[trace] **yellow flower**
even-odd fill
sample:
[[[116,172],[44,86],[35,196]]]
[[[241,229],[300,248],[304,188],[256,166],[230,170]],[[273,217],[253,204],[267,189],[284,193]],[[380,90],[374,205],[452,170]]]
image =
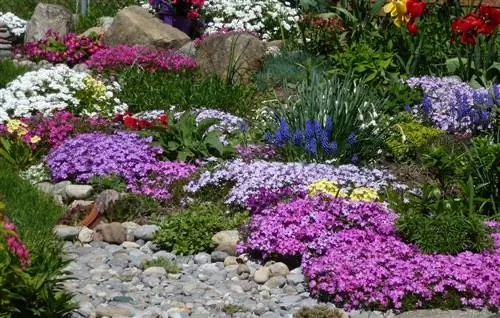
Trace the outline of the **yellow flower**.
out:
[[[30,142],[34,144],[39,142],[41,139],[39,136],[33,136],[32,138],[31,136]]]
[[[346,197],[347,195],[335,182],[324,179],[322,179],[314,182],[310,185],[308,187],[308,194],[311,196],[317,195],[319,193],[324,193],[339,197]]]
[[[379,198],[376,190],[372,188],[364,187],[358,187],[360,188],[355,188],[351,193],[349,197],[349,198],[353,200],[364,201],[375,201]]]
[[[6,125],[7,127],[7,131],[12,134],[15,133],[20,136],[24,136],[27,132],[27,128],[26,130],[27,125],[19,120],[17,119],[11,119],[13,120],[9,120]]]
[[[397,27],[401,27],[402,24],[406,25],[410,20],[410,16],[407,14],[406,1],[407,0],[388,0],[390,1],[386,4],[385,4],[383,8],[385,13],[390,13],[391,17],[394,19],[394,23]]]

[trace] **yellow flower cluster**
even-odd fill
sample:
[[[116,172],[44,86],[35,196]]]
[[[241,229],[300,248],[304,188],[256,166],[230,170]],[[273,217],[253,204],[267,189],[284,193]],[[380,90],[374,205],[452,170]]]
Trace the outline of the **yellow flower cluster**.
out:
[[[19,120],[17,119],[11,119],[13,120],[9,120],[6,125],[8,133],[15,134],[21,137],[27,134],[27,125]]]
[[[106,89],[106,85],[100,81],[96,80],[92,76],[88,75],[83,80],[84,85],[86,90],[92,93],[92,96],[96,98],[100,98],[105,97]]]
[[[379,199],[376,189],[365,187],[361,187],[353,189],[349,195],[334,182],[325,179],[321,179],[314,182],[308,186],[308,193],[311,197],[320,193],[325,193],[330,195],[344,198],[348,198],[352,200],[363,201],[375,201]]]
[[[27,128],[29,127],[26,124],[21,121],[17,119],[12,119],[7,122],[6,126],[9,133],[17,135],[18,137],[22,137],[26,135],[28,132]],[[34,144],[39,142],[42,139],[38,136],[33,136],[29,138],[30,142],[30,143]]]
[[[397,27],[401,27],[401,25],[406,25],[410,20],[410,16],[407,11],[406,0],[390,0],[385,4],[383,8],[385,13],[390,13],[390,16],[394,19],[394,23]]]

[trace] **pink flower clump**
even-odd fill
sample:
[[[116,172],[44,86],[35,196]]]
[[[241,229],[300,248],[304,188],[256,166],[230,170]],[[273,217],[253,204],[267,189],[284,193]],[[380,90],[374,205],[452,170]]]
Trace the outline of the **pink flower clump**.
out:
[[[255,205],[254,214],[248,228],[250,235],[237,246],[239,251],[258,253],[266,258],[272,256],[295,256],[301,260],[304,275],[308,278],[311,295],[325,297],[348,310],[361,308],[400,309],[411,303],[412,308],[424,307],[427,302],[438,299],[448,299],[453,293],[464,307],[499,307],[500,301],[500,233],[492,233],[496,248],[479,253],[463,252],[456,255],[423,254],[416,245],[404,242],[396,233],[395,226],[397,214],[380,203],[364,201],[352,201],[327,196],[307,197],[287,191],[281,193],[260,194],[271,204],[281,195],[289,199],[265,208]],[[497,222],[487,222],[493,231],[498,231]]]
[[[19,53],[27,58],[34,61],[46,60],[53,63],[65,63],[71,66],[83,62],[93,54],[105,47],[101,39],[102,35],[96,37],[81,35],[74,33],[69,33],[61,35],[53,31],[49,30],[42,39],[34,41],[27,42],[15,53]]]
[[[91,68],[101,72],[107,69],[120,69],[126,66],[137,65],[143,67],[147,70],[153,72],[161,69],[178,72],[182,72],[189,69],[196,69],[196,62],[190,57],[174,53],[173,51],[160,50],[148,48],[143,46],[135,46],[121,45],[116,47],[112,47],[101,50],[95,54],[87,61],[87,65]]]
[[[3,226],[8,233],[5,237],[9,250],[18,257],[21,265],[21,269],[24,269],[28,265],[29,261],[29,253],[25,245],[21,242],[16,234],[16,228],[14,224],[10,223],[4,223]]]

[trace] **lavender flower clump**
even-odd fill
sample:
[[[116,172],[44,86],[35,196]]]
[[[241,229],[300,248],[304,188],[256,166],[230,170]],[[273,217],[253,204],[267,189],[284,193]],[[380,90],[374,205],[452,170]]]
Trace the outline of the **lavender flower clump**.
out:
[[[352,187],[368,187],[378,190],[384,189],[390,184],[401,189],[404,185],[395,183],[395,177],[390,173],[377,169],[362,168],[352,165],[341,165],[336,167],[325,164],[318,164],[269,162],[258,160],[247,162],[239,158],[219,164],[213,169],[201,173],[198,179],[190,181],[185,187],[185,191],[193,193],[206,186],[219,186],[227,181],[234,182],[235,186],[230,191],[225,203],[246,207],[247,200],[256,194],[262,187],[272,190],[280,189],[289,186],[296,187],[297,191],[305,191],[308,185],[319,179],[325,179],[336,182],[340,186],[348,190]]]
[[[151,137],[142,138],[133,133],[117,132],[113,134],[91,133],[78,135],[74,138],[65,140],[59,147],[53,149],[44,159],[51,171],[52,177],[54,181],[73,179],[78,182],[86,182],[93,176],[115,175],[123,178],[132,192],[140,193],[152,196],[159,199],[169,199],[168,189],[171,183],[176,180],[185,178],[196,170],[195,166],[183,163],[159,161],[156,156],[162,152],[161,148],[150,146]]]
[[[488,90],[484,88],[474,89],[468,84],[457,79],[449,77],[438,77],[425,76],[421,77],[407,79],[407,84],[411,87],[421,87],[425,94],[421,104],[413,108],[414,115],[428,120],[436,127],[443,130],[454,133],[468,133],[485,130],[491,127],[490,120],[494,111],[493,106],[495,102],[492,96]],[[493,90],[496,95],[500,89],[500,85],[494,85]]]

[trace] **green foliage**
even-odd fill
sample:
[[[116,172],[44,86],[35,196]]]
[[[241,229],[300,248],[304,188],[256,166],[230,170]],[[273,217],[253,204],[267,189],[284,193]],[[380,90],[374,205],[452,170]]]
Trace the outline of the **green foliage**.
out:
[[[295,318],[341,318],[344,316],[341,310],[329,308],[325,306],[314,306],[312,307],[303,307],[292,316]]]
[[[320,57],[315,57],[302,51],[292,51],[285,49],[281,49],[280,53],[276,55],[267,55],[261,67],[255,75],[255,82],[258,89],[263,90],[269,87],[275,87],[283,84],[284,83],[298,83],[307,79],[308,72],[312,70],[320,70],[321,66],[324,62],[324,59]]]
[[[0,157],[10,164],[18,169],[23,169],[30,165],[34,161],[36,157],[30,145],[26,143],[20,138],[16,136],[12,137],[0,136]]]
[[[193,161],[196,159],[206,158],[212,156],[220,158],[229,158],[234,154],[235,150],[231,145],[224,145],[220,140],[222,133],[217,130],[209,131],[209,128],[221,121],[213,118],[208,118],[203,120],[197,124],[196,121],[197,113],[186,111],[176,120],[174,114],[170,113],[168,117],[168,125],[158,125],[150,128],[155,138],[164,149],[164,155],[170,160]]]
[[[390,115],[396,115],[401,111],[405,110],[405,106],[413,106],[420,103],[423,98],[423,92],[422,88],[418,87],[412,88],[406,84],[400,81],[394,81],[387,85],[380,85],[376,87],[379,89],[379,95],[386,98],[383,110],[385,114]]]
[[[130,67],[117,74],[117,79],[121,86],[120,100],[129,105],[129,111],[134,112],[163,109],[168,110],[171,105],[176,105],[176,110],[189,110],[196,107],[203,107],[221,110],[238,116],[247,117],[251,116],[257,90],[251,85],[235,84],[230,86],[216,77],[208,77],[202,76],[195,72],[176,73],[167,71],[159,71],[152,73],[144,71],[137,67]]]
[[[166,216],[160,223],[160,228],[155,235],[155,242],[161,246],[177,254],[186,255],[190,255],[206,251],[211,251],[214,247],[211,237],[219,231],[235,229],[247,221],[249,216],[247,212],[240,212],[232,213],[226,211],[226,208],[222,202],[195,202],[184,210],[177,210]]]
[[[379,124],[379,109],[383,107],[384,101],[377,97],[364,82],[356,82],[351,74],[343,79],[335,76],[330,77],[314,72],[309,79],[299,84],[296,92],[291,94],[286,90],[287,98],[285,104],[277,101],[269,108],[273,114],[268,116],[268,122],[272,132],[276,131],[276,119],[284,117],[292,134],[298,129],[304,130],[307,118],[312,121],[317,120],[324,128],[328,117],[332,118],[333,126],[329,141],[337,142],[337,150],[335,157],[342,162],[350,162],[353,154],[357,155],[361,161],[368,160],[375,158],[382,147],[387,129]],[[286,155],[288,160],[306,159],[304,150],[300,153],[293,151]],[[353,131],[356,135],[356,143],[348,145],[348,137]],[[317,160],[331,159],[323,157],[318,152]]]
[[[477,207],[479,213],[490,215],[496,214],[500,212],[500,143],[496,142],[492,136],[481,136],[473,139],[471,145],[466,148],[465,156],[467,163],[467,167],[466,176],[470,175],[473,181],[476,194],[481,199]]]
[[[363,78],[368,83],[375,82],[378,84],[388,84],[396,81],[399,75],[397,71],[397,66],[394,61],[395,59],[394,54],[390,52],[385,52],[376,50],[368,44],[364,43],[358,43],[344,51],[338,52],[330,55],[334,67],[330,72],[337,75],[344,76],[350,72],[353,72],[355,78]]]
[[[301,49],[314,55],[327,55],[342,48],[342,33],[344,30],[340,18],[327,14],[323,14],[303,14],[300,19],[298,24],[302,36]]]
[[[474,211],[474,194],[473,189],[469,187],[468,198],[446,197],[439,188],[431,184],[424,184],[421,194],[390,192],[388,196],[390,207],[400,214],[397,223],[397,230],[402,237],[409,242],[415,243],[425,253],[456,254],[465,251],[478,252],[492,247],[492,240],[487,228],[482,219]]]
[[[392,153],[398,161],[403,161],[416,158],[418,155],[427,144],[429,139],[444,133],[443,131],[432,127],[428,127],[414,121],[406,123],[399,123],[394,126],[394,134],[389,137],[386,142]]]
[[[19,65],[15,63],[10,59],[0,59],[0,89],[5,88],[7,84],[15,79],[19,76],[29,71],[29,67]]]
[[[164,209],[158,201],[150,197],[136,194],[128,194],[115,201],[108,207],[104,213],[104,217],[110,222],[120,222],[133,221],[143,223],[146,219],[156,215],[161,214]]]
[[[94,193],[100,193],[107,189],[111,189],[115,190],[119,192],[125,192],[127,187],[123,179],[118,176],[114,175],[107,175],[105,176],[92,176],[89,181],[93,188]]]
[[[144,260],[142,264],[143,268],[156,267],[163,267],[166,271],[168,273],[174,274],[182,272],[182,268],[175,262],[165,257],[159,257],[152,259],[148,260]]]

